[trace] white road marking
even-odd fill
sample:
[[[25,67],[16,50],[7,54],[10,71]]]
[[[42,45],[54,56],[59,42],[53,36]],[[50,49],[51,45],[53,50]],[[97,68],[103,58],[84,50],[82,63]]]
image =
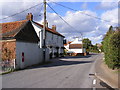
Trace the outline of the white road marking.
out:
[[[94,79],[93,82],[94,86],[96,83],[96,79]]]
[[[94,88],[93,86],[93,90],[96,90],[95,86]]]

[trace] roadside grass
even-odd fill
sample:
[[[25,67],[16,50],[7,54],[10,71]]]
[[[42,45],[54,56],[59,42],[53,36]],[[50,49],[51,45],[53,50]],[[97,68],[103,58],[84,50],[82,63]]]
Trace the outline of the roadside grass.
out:
[[[116,71],[113,72],[117,74],[120,73],[120,70],[116,70]]]
[[[106,65],[107,67],[108,68],[113,71],[113,73],[117,74],[120,73],[120,69],[117,69],[113,70],[108,67],[106,63],[104,59],[106,58],[101,59],[103,60],[104,65]]]
[[[8,71],[0,73],[0,75],[2,75],[10,73],[15,71],[15,70],[10,68]]]

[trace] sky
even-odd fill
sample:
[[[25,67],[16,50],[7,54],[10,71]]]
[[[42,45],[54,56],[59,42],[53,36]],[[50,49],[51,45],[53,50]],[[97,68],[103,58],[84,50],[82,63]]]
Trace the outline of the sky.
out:
[[[65,36],[67,40],[71,41],[75,38],[73,37],[80,37],[81,39],[81,32],[84,39],[85,38],[89,38],[92,42],[94,44],[99,43],[102,41],[103,37],[111,25],[114,27],[118,26],[118,0],[67,0],[67,2],[64,1],[66,0],[47,0],[48,4],[60,15],[58,16],[58,15],[47,6],[47,20],[51,29],[52,25],[56,25],[57,27],[57,31]],[[0,23],[16,21],[23,20],[26,18],[27,13],[32,13],[34,18],[34,21],[38,22],[42,24],[43,20],[43,5],[42,1],[44,0],[18,0],[0,0]],[[63,7],[52,2],[55,2],[73,9],[76,10],[76,11]],[[59,16],[60,16],[69,24],[66,24]],[[8,18],[8,17],[16,13],[18,13],[18,14]],[[25,9],[27,9],[31,7],[34,6],[36,7],[34,7],[28,10]],[[24,10],[27,10],[25,12],[19,13]],[[101,18],[99,19],[93,18],[95,17]],[[6,16],[6,20],[1,18],[5,18]],[[35,6],[35,5],[40,4],[37,6]],[[91,16],[88,16],[89,15]]]

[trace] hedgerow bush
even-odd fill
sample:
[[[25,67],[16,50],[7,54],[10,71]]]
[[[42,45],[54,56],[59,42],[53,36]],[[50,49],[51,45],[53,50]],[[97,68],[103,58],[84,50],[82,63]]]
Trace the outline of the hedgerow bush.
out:
[[[109,67],[113,69],[116,68],[120,68],[120,31],[116,31],[115,33],[111,35],[110,39],[109,43],[110,42],[109,47],[109,51],[108,54],[109,52],[109,56],[110,62],[109,60],[110,64]]]
[[[105,57],[105,62],[108,66],[110,68],[115,69],[116,68],[120,68],[120,31],[119,30],[115,31],[114,32],[112,27],[113,26],[111,26],[105,36],[103,40],[103,46]]]

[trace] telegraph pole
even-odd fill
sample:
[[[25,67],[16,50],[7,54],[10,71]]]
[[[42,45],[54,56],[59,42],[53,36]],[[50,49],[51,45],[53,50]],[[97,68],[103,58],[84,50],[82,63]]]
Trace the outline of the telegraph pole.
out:
[[[46,0],[42,1],[44,2],[44,19],[43,32],[43,64],[45,62],[46,54],[46,45],[45,41],[46,37],[46,32],[45,34],[46,30]]]

